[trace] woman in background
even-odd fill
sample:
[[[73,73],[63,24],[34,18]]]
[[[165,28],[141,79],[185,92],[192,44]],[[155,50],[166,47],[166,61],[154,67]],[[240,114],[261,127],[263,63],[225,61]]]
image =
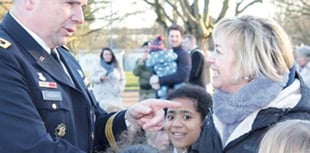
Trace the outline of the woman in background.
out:
[[[124,90],[125,86],[125,76],[124,71],[122,67],[119,63],[113,52],[110,48],[104,48],[101,50],[100,57],[100,61],[98,65],[96,65],[96,67],[90,77],[90,80],[93,85],[93,91],[95,96],[101,107],[105,109],[106,106],[110,106],[112,105],[120,107],[123,107],[123,103],[122,101],[121,94]]]

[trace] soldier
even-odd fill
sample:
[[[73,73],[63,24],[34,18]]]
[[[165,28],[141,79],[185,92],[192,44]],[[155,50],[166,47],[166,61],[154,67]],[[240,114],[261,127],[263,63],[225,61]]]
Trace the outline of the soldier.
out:
[[[63,46],[76,29],[76,25],[83,23],[84,19],[82,9],[88,0],[14,0],[12,9],[4,18],[0,28],[0,116],[1,127],[0,132],[0,153],[19,153],[23,152],[40,153],[89,153],[95,150],[101,151],[105,149],[108,145],[112,146],[117,134],[129,128],[143,128],[147,130],[155,130],[162,126],[161,122],[164,116],[160,108],[167,107],[173,107],[178,106],[173,103],[165,102],[159,102],[155,100],[148,100],[138,103],[127,110],[109,114],[100,108],[89,90],[87,80],[78,63],[67,49]]]

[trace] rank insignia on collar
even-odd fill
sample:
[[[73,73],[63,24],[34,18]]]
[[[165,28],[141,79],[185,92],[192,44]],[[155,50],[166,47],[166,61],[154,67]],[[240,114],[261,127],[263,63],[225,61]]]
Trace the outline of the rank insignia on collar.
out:
[[[11,46],[11,43],[8,41],[2,38],[0,38],[0,47],[4,48],[5,49],[6,49]]]
[[[64,136],[66,133],[66,125],[63,123],[62,123],[58,125],[55,130],[55,136],[58,137],[64,137]]]

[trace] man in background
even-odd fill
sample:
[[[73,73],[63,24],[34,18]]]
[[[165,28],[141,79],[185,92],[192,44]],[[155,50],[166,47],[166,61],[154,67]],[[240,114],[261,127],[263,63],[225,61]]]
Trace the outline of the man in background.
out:
[[[143,55],[136,61],[133,71],[133,74],[138,77],[139,85],[139,99],[140,101],[145,99],[154,98],[155,96],[155,92],[154,90],[149,83],[149,82],[151,75],[151,69],[147,67],[146,66],[146,61],[149,57],[149,46],[150,42],[148,41],[147,41],[142,44],[143,51]]]
[[[198,47],[197,45],[195,36],[194,36],[190,34],[186,34],[183,38],[182,46],[186,52],[187,51],[191,56],[192,66],[189,78],[189,83],[196,85],[198,85],[204,88],[206,88],[206,80],[205,82],[207,76],[204,75],[205,67],[205,59],[203,53]]]
[[[168,31],[168,39],[169,47],[171,47],[172,51],[177,54],[177,58],[176,60],[177,66],[177,68],[176,72],[171,74],[160,77],[156,74],[152,75],[150,79],[150,83],[153,88],[154,89],[158,90],[160,86],[168,86],[171,91],[172,91],[174,86],[177,84],[187,83],[191,68],[191,60],[189,55],[182,47],[182,43],[183,39],[184,31],[182,27],[176,24],[174,24],[169,27],[168,28],[167,33]]]

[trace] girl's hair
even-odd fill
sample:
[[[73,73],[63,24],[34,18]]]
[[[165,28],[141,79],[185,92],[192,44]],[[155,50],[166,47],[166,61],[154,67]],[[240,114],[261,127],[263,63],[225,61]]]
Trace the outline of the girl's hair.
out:
[[[301,120],[296,119],[292,120],[288,120],[278,123],[269,130],[265,135],[261,141],[260,147],[259,149],[259,153],[309,153],[310,151],[310,121],[308,120]]]
[[[104,51],[108,50],[111,54],[112,55],[112,59],[111,62],[114,63],[116,68],[120,68],[119,62],[118,61],[114,53],[111,48],[107,47],[101,49],[100,58],[101,60],[105,60],[103,59],[103,55]]]
[[[278,82],[282,82],[282,75],[289,72],[289,69],[293,67],[294,61],[293,50],[288,36],[281,26],[277,23],[271,19],[267,18],[262,18],[250,16],[243,16],[241,17],[225,18],[218,22],[215,26],[213,32],[213,38],[219,37],[224,38],[225,45],[227,45],[234,52],[235,60],[233,64],[234,66],[233,68],[235,76],[235,81],[239,80],[244,77],[254,78],[260,75],[264,75],[274,81]]]
[[[169,94],[167,98],[169,100],[171,100],[177,98],[188,98],[192,100],[196,109],[200,114],[201,116],[202,121],[208,113],[209,112],[209,108],[211,108],[212,104],[212,99],[210,94],[203,88],[197,85],[186,84],[186,85],[179,87],[181,88],[176,89]]]

